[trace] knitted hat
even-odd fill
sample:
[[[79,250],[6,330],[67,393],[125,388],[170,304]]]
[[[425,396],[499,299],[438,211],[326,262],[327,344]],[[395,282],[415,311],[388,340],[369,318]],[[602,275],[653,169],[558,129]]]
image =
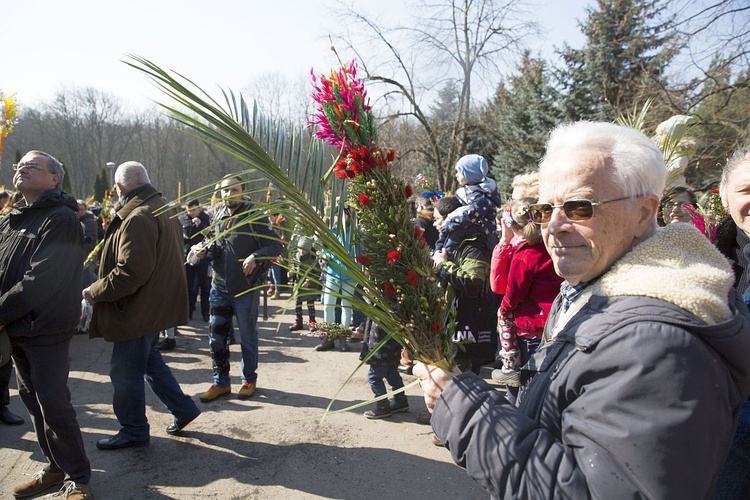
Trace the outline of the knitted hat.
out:
[[[303,237],[300,237],[297,244],[298,248],[303,250],[309,252],[312,250],[313,246],[313,240],[310,238],[305,236],[301,236]]]
[[[476,184],[480,183],[486,176],[488,172],[488,164],[485,158],[476,154],[462,156],[457,162],[455,167],[457,172],[461,174],[469,183]]]

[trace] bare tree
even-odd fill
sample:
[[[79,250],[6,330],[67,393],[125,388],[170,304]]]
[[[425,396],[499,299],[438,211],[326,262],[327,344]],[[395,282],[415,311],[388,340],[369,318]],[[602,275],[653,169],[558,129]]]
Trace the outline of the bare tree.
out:
[[[454,189],[455,181],[451,167],[461,155],[466,153],[468,119],[472,108],[475,75],[494,76],[521,54],[524,38],[535,31],[535,23],[523,20],[523,3],[511,0],[439,0],[434,2],[425,1],[412,10],[414,20],[413,24],[389,27],[367,16],[355,8],[344,8],[345,14],[357,25],[365,28],[357,33],[366,33],[365,37],[339,36],[358,56],[368,80],[384,84],[384,100],[392,107],[388,116],[408,116],[414,118],[423,128],[428,152],[427,160],[434,168],[440,189]],[[459,90],[458,104],[451,126],[448,144],[444,144],[428,109],[430,97],[435,90],[451,82],[455,83]]]
[[[692,106],[697,108],[705,100],[716,94],[726,95],[739,89],[728,76],[742,74],[750,65],[750,4],[745,0],[678,0],[675,2],[677,19],[676,30],[685,41],[684,59],[678,73],[690,75],[692,80],[681,85],[672,85],[671,92],[676,95],[689,95]]]
[[[312,107],[312,102],[310,98],[310,84],[309,79],[288,77],[279,72],[261,74],[251,80],[244,92],[245,96],[256,101],[263,112],[271,121],[294,124],[296,126],[304,126],[309,118]]]

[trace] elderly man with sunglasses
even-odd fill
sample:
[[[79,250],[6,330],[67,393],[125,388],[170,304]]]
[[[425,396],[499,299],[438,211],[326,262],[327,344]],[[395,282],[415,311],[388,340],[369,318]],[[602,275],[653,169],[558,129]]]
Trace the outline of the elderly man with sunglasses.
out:
[[[421,378],[433,428],[458,463],[497,498],[617,498],[712,499],[717,473],[727,454],[741,404],[750,392],[750,317],[733,287],[733,273],[726,260],[690,224],[674,224],[657,230],[656,217],[666,178],[665,163],[657,147],[641,132],[607,123],[582,122],[558,127],[551,135],[540,169],[540,201],[532,210],[532,219],[540,225],[557,273],[565,280],[545,328],[543,345],[522,370],[522,389],[517,406],[510,405],[503,395],[472,373],[455,375],[433,367],[416,366],[413,373]]]

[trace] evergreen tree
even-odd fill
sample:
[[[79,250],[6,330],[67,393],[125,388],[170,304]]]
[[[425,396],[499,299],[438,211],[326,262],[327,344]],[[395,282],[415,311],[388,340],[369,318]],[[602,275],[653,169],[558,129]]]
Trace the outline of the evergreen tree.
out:
[[[482,135],[488,137],[487,152],[492,174],[496,180],[501,191],[507,195],[511,190],[511,182],[516,175],[536,171],[544,153],[544,149],[549,133],[561,120],[560,113],[557,106],[558,94],[550,84],[546,63],[540,59],[531,58],[527,51],[520,63],[517,74],[510,77],[506,83],[501,82],[492,101],[483,112]]]
[[[104,197],[107,190],[109,189],[108,174],[106,169],[102,168],[95,178],[94,182],[93,191],[94,200],[99,201],[100,203],[104,201]]]
[[[662,0],[597,0],[595,8],[587,7],[587,20],[580,26],[587,40],[583,49],[574,49],[565,44],[561,52],[565,65],[559,72],[560,85],[563,90],[563,108],[566,120],[578,120],[583,119],[613,121],[618,115],[631,110],[651,97],[658,101],[665,85],[664,71],[676,53],[672,18],[666,12],[666,7]]]

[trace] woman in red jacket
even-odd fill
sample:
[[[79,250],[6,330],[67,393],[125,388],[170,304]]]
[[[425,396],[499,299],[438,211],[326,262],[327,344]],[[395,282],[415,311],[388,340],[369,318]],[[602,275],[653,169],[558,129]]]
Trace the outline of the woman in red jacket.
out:
[[[508,398],[513,403],[518,391],[520,368],[538,347],[542,336],[543,328],[553,302],[559,292],[562,279],[555,273],[551,259],[542,241],[540,227],[532,223],[528,210],[530,205],[537,202],[531,198],[511,201],[509,224],[515,240],[522,240],[514,246],[507,236],[494,253],[498,255],[498,260],[493,258],[491,272],[491,281],[494,291],[504,295],[498,314],[498,330],[500,338],[499,356],[503,363],[503,367],[492,372],[492,379],[506,385]],[[503,264],[503,255],[510,255],[510,263],[508,267],[504,290],[494,290],[498,285],[502,284]]]

